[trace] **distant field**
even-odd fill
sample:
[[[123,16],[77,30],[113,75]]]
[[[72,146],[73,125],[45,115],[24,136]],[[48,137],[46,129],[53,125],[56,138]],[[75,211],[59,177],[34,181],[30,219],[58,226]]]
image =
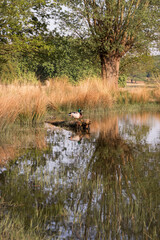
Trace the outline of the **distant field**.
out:
[[[145,87],[150,88],[155,88],[156,87],[154,83],[150,83],[143,81],[137,81],[135,82],[134,80],[132,84],[131,81],[127,81],[127,83],[126,88],[130,88],[143,87],[141,88]]]

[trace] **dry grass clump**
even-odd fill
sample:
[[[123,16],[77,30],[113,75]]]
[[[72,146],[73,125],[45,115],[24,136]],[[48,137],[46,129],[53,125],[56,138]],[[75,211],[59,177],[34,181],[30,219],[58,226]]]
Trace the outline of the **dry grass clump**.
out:
[[[98,79],[90,79],[86,81],[85,81],[77,87],[77,93],[78,97],[77,102],[78,105],[88,105],[92,107],[95,106],[100,105],[105,107],[107,106],[111,106],[113,102],[113,97],[112,99],[111,91],[103,82]]]
[[[130,95],[128,91],[124,90],[120,90],[117,94],[116,99],[117,103],[120,104],[128,104],[130,101]]]
[[[55,79],[49,81],[46,86],[42,86],[22,85],[23,86],[16,85],[0,86],[0,119],[1,127],[5,126],[9,123],[15,122],[18,118],[22,122],[34,121],[38,121],[43,116],[44,116],[48,107],[54,109],[63,108],[65,107],[70,108],[77,107],[79,108],[100,106],[107,107],[112,105],[113,101],[113,97],[112,92],[103,82],[98,79],[88,79],[76,85],[71,84],[67,79]]]
[[[156,89],[153,93],[154,97],[155,97],[157,102],[160,103],[160,86],[157,88]]]
[[[25,118],[25,117],[31,119],[32,121],[36,119],[37,120],[39,120],[45,113],[48,100],[46,94],[44,93],[40,87],[34,87],[33,89],[27,88],[20,92],[19,93],[18,97],[21,99],[21,102],[19,106],[20,107],[19,110],[20,110],[19,115]]]
[[[47,100],[47,99],[46,95],[42,92],[40,88],[36,86],[10,86],[4,87],[6,86],[1,86],[0,89],[0,118],[1,126],[3,126],[6,124],[13,122],[17,119],[24,120],[24,121],[29,120],[29,121],[38,120],[43,116],[46,110]]]
[[[126,90],[128,91],[124,90],[119,91],[117,99],[117,102],[122,104],[126,104],[131,103],[131,104],[136,103],[146,103],[150,101],[151,95],[151,91],[145,88],[134,88],[136,89]]]
[[[144,88],[137,88],[139,89],[134,89],[130,91],[130,99],[131,103],[145,103],[149,102],[150,98],[150,93],[148,89]]]
[[[103,83],[103,82],[98,79],[88,79],[76,85],[73,85],[66,80],[64,81],[59,81],[57,80],[52,82],[50,86],[49,100],[50,104],[59,107],[67,106],[68,107],[75,106],[82,107],[89,106],[91,107],[99,105],[108,106],[112,105],[113,99],[110,90]]]
[[[49,84],[47,84],[46,88],[45,86],[45,90],[48,95],[48,105],[54,108],[57,108],[66,104],[66,102],[69,102],[70,96],[73,91],[73,85],[66,80],[68,79],[62,79],[64,80],[58,79],[53,79],[55,80],[50,80]]]

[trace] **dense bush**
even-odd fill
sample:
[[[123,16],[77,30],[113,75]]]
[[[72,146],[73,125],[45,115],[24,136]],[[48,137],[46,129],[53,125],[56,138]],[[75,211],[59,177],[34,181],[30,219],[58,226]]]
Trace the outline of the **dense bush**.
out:
[[[58,35],[50,35],[43,39],[43,43],[37,40],[37,44],[35,41],[29,43],[27,48],[22,51],[24,52],[18,52],[8,58],[8,62],[3,63],[3,65],[0,70],[0,76],[1,82],[12,82],[15,78],[20,79],[24,75],[25,79],[27,76],[27,72],[30,76],[35,74],[37,78],[43,82],[44,81],[49,78],[62,77],[66,77],[73,82],[77,82],[81,79],[89,77],[100,76],[100,62],[97,58],[95,53],[90,50],[84,40],[76,39],[69,37],[62,37]],[[31,79],[27,80],[27,81],[31,82]],[[34,44],[35,50],[33,47]]]
[[[121,87],[125,87],[126,85],[127,78],[126,75],[123,75],[119,77],[118,82],[119,86]]]

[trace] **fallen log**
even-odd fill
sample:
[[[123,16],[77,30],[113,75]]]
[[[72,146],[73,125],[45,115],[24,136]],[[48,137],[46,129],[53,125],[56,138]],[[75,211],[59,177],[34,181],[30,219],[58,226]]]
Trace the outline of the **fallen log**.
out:
[[[68,121],[46,121],[46,123],[49,123],[55,126],[59,127],[72,129],[76,130],[79,129],[88,130],[90,127],[91,121],[88,119],[80,119],[82,120]]]

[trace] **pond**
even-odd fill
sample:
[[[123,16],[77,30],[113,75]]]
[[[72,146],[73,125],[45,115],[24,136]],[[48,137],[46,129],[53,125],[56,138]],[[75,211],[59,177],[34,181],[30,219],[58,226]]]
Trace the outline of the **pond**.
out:
[[[47,239],[143,239],[159,239],[160,233],[160,113],[156,113],[142,112],[144,113],[116,114],[92,114],[89,116],[92,122],[89,130],[85,132],[73,132],[69,130],[61,129],[49,124],[45,124],[44,128],[34,129],[29,133],[27,129],[23,129],[23,139],[21,135],[22,130],[16,133],[16,137],[7,136],[10,142],[6,147],[6,154],[10,154],[14,161],[7,166],[1,166],[0,171],[0,199],[4,201],[2,209],[2,201],[0,207],[4,215],[9,213],[14,216],[19,216],[26,229],[32,226],[39,226],[41,230],[41,234]],[[18,147],[21,148],[16,157],[13,153],[13,149]],[[4,155],[4,146],[1,140],[1,156]]]

